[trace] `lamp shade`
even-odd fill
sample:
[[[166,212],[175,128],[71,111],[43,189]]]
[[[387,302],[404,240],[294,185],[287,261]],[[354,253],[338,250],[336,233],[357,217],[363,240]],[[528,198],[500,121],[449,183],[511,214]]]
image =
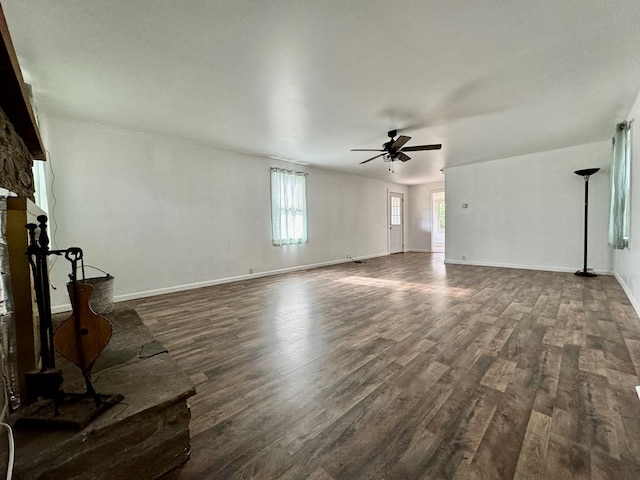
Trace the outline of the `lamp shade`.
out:
[[[575,171],[574,173],[581,176],[589,176],[599,171],[601,169],[599,168],[587,168],[589,169],[584,169]]]

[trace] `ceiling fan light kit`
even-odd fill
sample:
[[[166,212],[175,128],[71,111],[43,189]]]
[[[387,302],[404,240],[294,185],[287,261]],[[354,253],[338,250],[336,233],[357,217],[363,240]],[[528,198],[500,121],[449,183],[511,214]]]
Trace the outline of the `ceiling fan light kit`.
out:
[[[403,146],[412,138],[401,134],[396,140],[397,130],[392,130],[387,133],[390,140],[382,144],[382,149],[353,149],[350,151],[359,151],[382,152],[359,163],[362,164],[367,163],[377,158],[382,157],[385,162],[391,162],[398,161],[405,162],[411,159],[405,152],[436,150],[443,148],[441,144],[422,145],[414,146]]]

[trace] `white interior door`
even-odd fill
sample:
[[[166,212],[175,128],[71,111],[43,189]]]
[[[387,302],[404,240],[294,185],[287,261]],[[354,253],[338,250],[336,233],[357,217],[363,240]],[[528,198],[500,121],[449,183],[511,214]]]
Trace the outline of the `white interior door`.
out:
[[[404,248],[403,227],[404,222],[403,215],[403,194],[391,192],[389,192],[389,250],[390,254],[403,252]]]
[[[431,241],[431,251],[435,253],[443,253],[445,250],[445,196],[444,192],[434,192],[432,195],[432,218]]]

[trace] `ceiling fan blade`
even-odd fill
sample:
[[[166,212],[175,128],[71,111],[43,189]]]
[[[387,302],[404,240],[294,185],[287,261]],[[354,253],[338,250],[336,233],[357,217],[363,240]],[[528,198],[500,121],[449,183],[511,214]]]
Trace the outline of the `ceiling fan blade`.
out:
[[[360,164],[363,164],[373,160],[384,155],[384,153],[377,155],[364,161],[360,162]]]
[[[414,151],[434,150],[438,150],[442,148],[442,144],[433,144],[431,145],[424,145],[414,146],[404,147],[400,150],[405,152]]]
[[[405,162],[411,159],[411,157],[410,157],[404,153],[403,152],[399,152],[398,155],[398,159],[403,162]]]
[[[385,150],[377,149],[352,149],[349,151],[371,151],[382,152]]]
[[[411,138],[411,137],[401,135],[392,143],[391,148],[393,148],[397,149],[401,147],[408,142]]]

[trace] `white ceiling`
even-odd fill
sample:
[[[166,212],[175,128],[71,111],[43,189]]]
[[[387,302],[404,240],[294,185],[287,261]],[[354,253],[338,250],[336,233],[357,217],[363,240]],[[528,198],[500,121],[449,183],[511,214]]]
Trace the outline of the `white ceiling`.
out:
[[[440,181],[442,168],[604,140],[612,135],[615,122],[625,119],[640,88],[640,2],[636,0],[442,0],[312,0],[145,0],[74,1],[70,0],[1,0],[25,78],[32,84],[39,110],[127,128],[189,139],[230,150],[280,158],[406,184]],[[379,148],[392,127],[413,138],[409,144],[443,143],[442,151],[414,152],[412,162],[398,164],[392,175],[381,158],[361,166],[368,152],[350,152],[350,148]]]

